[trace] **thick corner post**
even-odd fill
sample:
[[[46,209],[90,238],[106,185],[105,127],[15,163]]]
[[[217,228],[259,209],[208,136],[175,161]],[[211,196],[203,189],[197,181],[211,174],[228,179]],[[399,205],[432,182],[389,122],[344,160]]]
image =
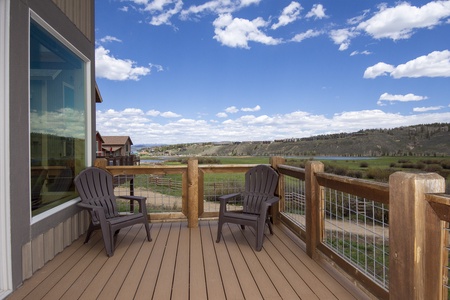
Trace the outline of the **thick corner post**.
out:
[[[199,173],[198,164],[198,160],[194,159],[189,159],[188,162],[187,178],[188,188],[188,212],[187,216],[188,220],[188,228],[198,228],[198,211],[199,213],[198,200],[199,196],[198,189],[198,177]]]
[[[439,299],[442,292],[442,281],[437,279],[442,272],[442,266],[436,256],[439,257],[442,252],[438,243],[442,225],[425,198],[427,193],[443,193],[445,189],[445,179],[436,173],[417,174],[401,172],[396,172],[389,177],[389,189],[390,193],[389,202],[389,232],[390,256],[389,273],[390,299]]]
[[[317,254],[316,249],[321,242],[322,236],[323,218],[321,209],[322,203],[321,189],[316,177],[316,173],[324,171],[324,164],[318,161],[308,161],[305,167],[305,177],[306,199],[306,248],[308,256],[315,258]]]

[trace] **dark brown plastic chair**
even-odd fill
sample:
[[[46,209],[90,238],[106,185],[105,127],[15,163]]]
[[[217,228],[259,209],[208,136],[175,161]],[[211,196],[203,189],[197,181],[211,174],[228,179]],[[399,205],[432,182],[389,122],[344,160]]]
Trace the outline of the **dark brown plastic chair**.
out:
[[[219,220],[218,225],[217,238],[216,243],[220,242],[222,231],[222,227],[224,223],[233,223],[241,225],[242,230],[246,226],[252,226],[256,232],[256,252],[262,249],[265,225],[268,224],[271,235],[273,233],[268,211],[271,206],[279,201],[278,197],[274,195],[277,185],[279,176],[275,170],[268,166],[264,165],[259,165],[249,170],[245,175],[245,190],[242,194],[240,193],[231,194],[219,197],[220,203]],[[235,199],[240,196],[243,203],[243,208],[242,212],[234,211],[228,211],[226,206],[230,200]]]
[[[114,250],[115,237],[121,228],[127,227],[139,223],[143,223],[146,229],[148,241],[152,241],[147,216],[146,203],[146,198],[137,196],[122,196],[116,197],[114,194],[113,183],[113,176],[108,172],[102,169],[94,167],[89,167],[84,170],[74,179],[75,185],[82,201],[78,205],[83,208],[89,210],[91,214],[91,222],[88,229],[85,243],[88,242],[93,231],[97,229],[101,229],[106,252],[109,257],[113,256]],[[118,212],[116,201],[117,198],[121,198],[138,202],[139,204],[139,212],[130,215],[120,216]]]

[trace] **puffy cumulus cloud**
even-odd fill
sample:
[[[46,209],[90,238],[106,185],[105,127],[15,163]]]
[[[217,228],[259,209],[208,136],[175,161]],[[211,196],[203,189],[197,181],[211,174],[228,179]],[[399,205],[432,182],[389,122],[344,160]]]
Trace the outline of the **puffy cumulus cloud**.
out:
[[[220,112],[215,115],[220,118],[225,118],[229,116],[224,112]]]
[[[388,75],[394,70],[394,66],[387,64],[383,62],[379,62],[381,63],[378,63],[373,66],[367,68],[364,73],[363,77],[366,78],[375,78],[379,76],[384,76]]]
[[[323,34],[323,32],[310,29],[306,31],[307,32],[297,34],[290,40],[293,42],[301,42],[306,39],[316,37],[322,34]]]
[[[360,23],[357,28],[364,31],[375,38],[389,38],[394,40],[410,38],[415,29],[427,28],[431,28],[438,25],[450,16],[450,1],[432,1],[420,7],[413,6],[409,3],[403,2],[394,7],[388,7],[384,4],[379,7],[379,11],[372,17],[366,21]]]
[[[314,4],[311,10],[307,13],[305,17],[308,18],[322,19],[328,17],[325,12],[325,9],[322,4]]]
[[[401,64],[396,67],[382,62],[378,63],[375,65],[367,68],[364,73],[364,78],[375,78],[379,76],[388,75],[394,78],[400,78],[407,77],[411,78],[428,77],[450,77],[450,50],[445,50],[443,51],[435,51],[427,55],[421,56],[405,63],[406,64]]]
[[[239,109],[235,106],[229,106],[231,107],[227,107],[225,110],[225,112],[230,113],[235,113],[239,112]]]
[[[241,108],[241,111],[248,112],[255,112],[261,110],[261,107],[258,105],[254,106],[256,107],[250,108]]]
[[[200,5],[192,5],[187,9],[182,10],[180,14],[180,19],[187,19],[191,15],[198,15],[204,13],[220,14],[231,13],[248,6],[260,4],[261,0],[237,0],[239,1],[233,0],[211,0],[213,1],[208,1]]]
[[[435,111],[440,110],[445,107],[441,106],[432,106],[430,107],[419,107],[413,108],[413,111],[416,112],[420,112]]]
[[[272,25],[271,28],[275,30],[276,29],[280,27],[285,26],[295,21],[299,18],[301,10],[303,9],[299,2],[292,1],[288,6],[284,8],[281,14],[278,18],[278,22]]]
[[[150,73],[150,68],[140,66],[136,66],[136,62],[128,59],[120,59],[116,58],[111,55],[109,50],[106,49],[102,46],[100,46],[95,49],[95,59],[96,77],[119,81],[132,80],[136,81]]]
[[[436,112],[416,111],[419,113],[404,115],[384,112],[380,110],[372,110],[352,111],[339,113],[329,116],[314,114],[302,111],[295,111],[287,114],[265,115],[248,115],[228,119],[221,122],[214,120],[207,121],[202,119],[179,118],[175,119],[163,119],[159,122],[151,121],[151,114],[144,113],[139,109],[130,108],[122,111],[111,110],[97,111],[97,130],[103,135],[129,135],[135,144],[159,142],[171,144],[193,142],[205,142],[229,140],[234,141],[257,140],[269,140],[296,137],[304,137],[322,134],[357,131],[363,129],[379,128],[380,124],[388,128],[411,125],[422,124],[424,119],[431,123],[438,123],[447,122],[450,118],[450,112]]]
[[[233,18],[231,14],[221,14],[213,23],[215,28],[214,33],[215,31],[214,39],[221,43],[223,45],[235,48],[242,48],[249,49],[248,42],[255,42],[267,45],[276,45],[281,43],[281,40],[269,36],[264,33],[260,29],[268,26],[268,22],[259,17],[251,21],[246,19],[238,18]]]
[[[359,32],[352,30],[354,29],[348,28],[344,28],[346,29],[341,29],[331,30],[330,33],[330,37],[336,45],[339,45],[339,50],[342,51],[347,50],[350,44],[351,40],[355,37],[359,35]]]
[[[428,97],[427,96],[423,96],[415,95],[411,93],[409,93],[405,95],[394,95],[387,93],[383,93],[382,96],[381,94],[377,103],[379,105],[384,105],[383,101],[390,102],[394,102],[398,101],[399,102],[403,102],[420,101],[428,99]]]
[[[155,117],[159,115],[160,115],[160,111],[154,110],[150,110],[146,112],[146,115],[150,116]]]
[[[181,117],[181,115],[170,111],[166,111],[168,112],[164,112],[160,113],[160,117],[161,116],[165,118],[176,118]]]

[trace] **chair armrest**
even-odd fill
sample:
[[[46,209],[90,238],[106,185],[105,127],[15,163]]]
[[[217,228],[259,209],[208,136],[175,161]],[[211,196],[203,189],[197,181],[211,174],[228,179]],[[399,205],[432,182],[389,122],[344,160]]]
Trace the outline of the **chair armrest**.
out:
[[[222,202],[227,202],[232,199],[240,195],[240,193],[234,193],[232,194],[224,195],[219,197],[219,201]]]
[[[232,194],[224,195],[219,197],[220,205],[219,212],[223,214],[224,213],[226,212],[226,205],[229,201],[238,196],[242,194],[238,193],[234,193]]]
[[[77,205],[84,209],[91,210],[92,215],[96,217],[98,221],[98,222],[107,224],[106,223],[106,217],[104,209],[100,206],[92,205],[81,202],[77,203]]]
[[[264,214],[264,216],[267,212],[267,209],[280,200],[279,197],[274,196],[263,202],[260,209],[260,214]]]
[[[139,203],[139,212],[140,212],[146,215],[147,214],[146,205],[146,197],[138,196],[125,195],[121,196],[117,196],[116,198],[120,198],[128,200],[135,201]]]

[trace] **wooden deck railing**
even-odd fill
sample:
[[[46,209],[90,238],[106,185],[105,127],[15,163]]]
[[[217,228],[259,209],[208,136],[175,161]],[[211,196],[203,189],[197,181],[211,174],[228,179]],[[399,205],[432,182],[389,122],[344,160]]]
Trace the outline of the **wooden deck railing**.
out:
[[[324,255],[353,277],[356,283],[361,285],[380,299],[447,299],[448,263],[448,223],[450,219],[450,195],[435,195],[445,191],[445,179],[434,173],[416,174],[401,172],[394,173],[387,184],[340,176],[325,173],[322,163],[313,161],[308,163],[304,169],[284,165],[284,158],[272,157],[271,164],[281,174],[277,192],[281,199],[279,206],[275,207],[272,212],[275,222],[284,222],[305,241],[307,254],[314,259],[319,259]],[[197,227],[199,218],[218,216],[217,212],[205,212],[203,207],[204,199],[204,175],[210,173],[243,173],[254,165],[198,165],[197,160],[191,159],[186,166],[109,166],[97,161],[97,165],[104,167],[114,175],[158,174],[182,174],[182,208],[180,213],[160,214],[151,214],[151,220],[169,218],[187,218],[189,227]],[[362,219],[366,222],[363,229],[367,231],[367,220],[382,227],[383,234],[381,238],[372,234],[374,242],[382,242],[383,269],[385,280],[380,285],[380,280],[362,272],[358,262],[346,256],[345,250],[341,252],[329,242],[328,235],[333,236],[336,224],[340,222],[357,223]],[[303,214],[303,219],[298,222],[292,218],[292,213],[285,210],[292,198],[305,207],[296,211],[297,216]],[[302,191],[298,193],[285,192],[289,187],[284,183],[299,180]],[[336,233],[345,240],[348,236],[346,229]],[[339,212],[334,213],[335,206],[340,203]],[[360,234],[350,235],[350,241],[354,238],[358,238]],[[347,215],[347,211],[355,215],[353,219]],[[372,212],[368,213],[367,206],[371,206]],[[381,212],[380,216],[374,217],[375,212]],[[332,209],[326,208],[328,204]]]

